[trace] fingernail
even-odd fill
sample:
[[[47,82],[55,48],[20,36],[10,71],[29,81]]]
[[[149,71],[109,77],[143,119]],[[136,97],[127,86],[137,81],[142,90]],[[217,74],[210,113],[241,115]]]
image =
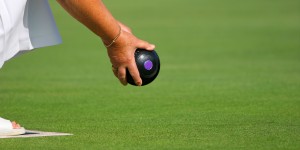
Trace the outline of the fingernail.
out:
[[[155,47],[155,45],[151,44],[151,49],[154,49]]]
[[[136,82],[137,87],[138,86],[141,86],[143,84],[140,82]]]
[[[154,49],[154,45],[152,44],[148,45],[146,48],[147,50],[151,50]]]

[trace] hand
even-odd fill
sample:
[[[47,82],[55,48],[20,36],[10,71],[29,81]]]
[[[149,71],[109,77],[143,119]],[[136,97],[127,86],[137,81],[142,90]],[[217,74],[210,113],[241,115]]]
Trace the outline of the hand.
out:
[[[113,45],[107,48],[108,55],[112,64],[113,68],[113,72],[114,74],[120,81],[123,85],[127,85],[126,74],[126,70],[127,68],[129,72],[134,80],[136,85],[141,86],[142,84],[142,80],[140,77],[140,75],[136,65],[134,54],[137,48],[149,50],[153,50],[156,46],[145,41],[139,39],[129,32],[123,29],[120,36]]]

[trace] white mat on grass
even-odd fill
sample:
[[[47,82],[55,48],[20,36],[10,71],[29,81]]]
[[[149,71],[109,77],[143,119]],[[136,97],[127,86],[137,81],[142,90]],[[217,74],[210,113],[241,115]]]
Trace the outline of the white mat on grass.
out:
[[[0,138],[23,138],[38,137],[53,136],[63,136],[72,135],[74,134],[67,133],[51,132],[38,131],[32,130],[26,130],[25,134],[14,136],[0,136]]]

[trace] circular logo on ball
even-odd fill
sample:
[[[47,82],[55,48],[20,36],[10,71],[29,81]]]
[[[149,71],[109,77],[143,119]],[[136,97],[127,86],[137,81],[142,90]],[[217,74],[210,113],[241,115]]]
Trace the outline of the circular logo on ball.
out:
[[[153,65],[152,61],[148,60],[144,62],[144,68],[149,71],[150,70],[152,69]]]

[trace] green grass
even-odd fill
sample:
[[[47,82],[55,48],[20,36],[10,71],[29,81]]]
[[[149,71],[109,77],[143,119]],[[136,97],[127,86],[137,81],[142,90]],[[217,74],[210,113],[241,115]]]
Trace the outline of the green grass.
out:
[[[116,18],[131,26],[137,36],[156,44],[162,64],[160,74],[153,84],[139,88],[130,86],[122,87],[112,73],[105,49],[98,38],[64,12],[56,2],[50,2],[64,42],[62,45],[44,48],[25,54],[6,63],[0,71],[0,116],[18,121],[28,129],[74,133],[74,136],[19,139],[0,139],[0,149],[163,149],[207,149],[234,150],[247,149],[251,150],[300,149],[300,8],[300,0],[257,0],[247,1],[229,0],[225,1],[219,0],[131,0],[127,1],[104,1]]]

